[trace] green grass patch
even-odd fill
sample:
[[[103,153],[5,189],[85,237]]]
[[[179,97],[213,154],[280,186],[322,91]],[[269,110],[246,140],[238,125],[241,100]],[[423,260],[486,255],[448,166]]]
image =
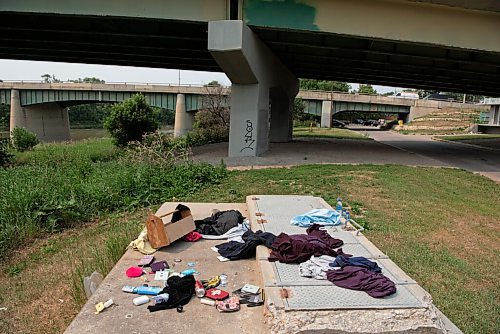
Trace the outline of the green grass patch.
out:
[[[216,183],[223,179],[226,173],[224,167],[214,167],[208,164],[180,163],[166,167],[143,161],[132,160],[122,151],[115,149],[108,138],[99,140],[87,140],[76,143],[39,145],[32,151],[21,153],[16,156],[16,164],[12,167],[0,170],[0,258],[6,256],[8,250],[45,232],[56,232],[103,215],[157,204],[196,192],[209,184]]]
[[[408,135],[414,134],[429,135],[445,135],[462,134],[467,133],[467,131],[464,127],[463,129],[448,130],[440,129],[425,129],[403,130],[393,130],[401,134]]]
[[[442,140],[453,141],[460,141],[473,140],[482,139],[480,140],[487,139],[498,139],[500,138],[500,134],[475,134],[473,135],[464,135],[444,136],[436,136],[435,138]]]
[[[360,133],[348,129],[334,128],[320,128],[314,127],[310,128],[306,127],[302,127],[298,128],[293,128],[293,137],[311,137],[324,138],[347,139],[355,139],[370,140],[372,139]]]

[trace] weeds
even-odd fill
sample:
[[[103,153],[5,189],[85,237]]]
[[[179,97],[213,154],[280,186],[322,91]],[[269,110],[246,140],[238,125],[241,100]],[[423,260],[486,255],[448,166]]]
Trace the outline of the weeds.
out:
[[[113,148],[109,140],[86,141],[75,144],[43,145],[30,152],[25,152],[17,156],[17,165],[7,169],[0,170],[0,258],[7,255],[6,251],[44,232],[55,232],[92,219],[101,215],[153,205],[195,192],[210,184],[218,182],[224,178],[226,173],[223,167],[214,167],[207,164],[196,164],[185,160],[187,147],[184,143],[169,143],[170,146],[158,147],[158,139],[153,139],[151,146],[143,146],[136,151],[123,152]],[[152,159],[152,152],[168,159]]]

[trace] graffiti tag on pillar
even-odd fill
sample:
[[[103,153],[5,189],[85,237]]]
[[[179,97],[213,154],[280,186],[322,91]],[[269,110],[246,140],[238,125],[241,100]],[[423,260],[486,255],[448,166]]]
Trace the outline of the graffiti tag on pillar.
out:
[[[253,139],[253,124],[251,120],[246,120],[246,132],[244,136],[244,141],[246,146],[241,149],[240,152],[242,152],[247,149],[254,150],[254,147],[255,139]]]

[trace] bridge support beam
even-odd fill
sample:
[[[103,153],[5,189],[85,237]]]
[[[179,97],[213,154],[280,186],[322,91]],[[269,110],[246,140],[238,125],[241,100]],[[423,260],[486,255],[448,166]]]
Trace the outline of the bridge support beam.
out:
[[[174,124],[174,137],[180,137],[186,135],[189,131],[193,130],[194,120],[194,114],[186,112],[185,94],[177,94],[176,105],[175,117]]]
[[[229,150],[229,156],[258,156],[269,150],[269,142],[283,142],[290,141],[292,136],[292,123],[293,101],[298,91],[298,80],[279,60],[263,42],[241,21],[232,20],[209,22],[208,35],[208,48],[214,58],[232,82],[231,97],[231,108]]]
[[[56,103],[50,103],[40,104],[22,107],[20,97],[19,90],[11,90],[10,130],[11,131],[17,127],[26,128],[27,130],[36,134],[38,139],[45,142],[60,141],[65,141],[71,139],[68,113],[67,108],[62,107]]]
[[[500,105],[491,105],[489,115],[489,124],[492,125],[500,125]]]
[[[332,108],[333,104],[332,101],[322,101],[322,106],[321,123],[321,127],[324,128],[331,128],[332,120]]]

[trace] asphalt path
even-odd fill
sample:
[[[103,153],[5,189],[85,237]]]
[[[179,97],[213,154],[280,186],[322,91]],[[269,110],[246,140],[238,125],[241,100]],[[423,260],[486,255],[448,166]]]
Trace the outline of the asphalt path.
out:
[[[483,175],[497,182],[500,182],[500,150],[496,149],[490,149],[466,144],[433,140],[432,136],[420,135],[404,135],[396,133],[392,131],[369,131],[366,129],[360,130],[378,142],[411,153],[439,161],[447,166],[460,168]]]

